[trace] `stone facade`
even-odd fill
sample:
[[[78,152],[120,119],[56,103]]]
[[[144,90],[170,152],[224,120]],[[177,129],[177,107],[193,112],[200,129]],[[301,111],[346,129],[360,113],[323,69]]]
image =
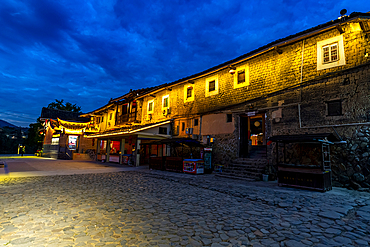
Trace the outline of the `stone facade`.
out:
[[[104,123],[100,125],[101,133],[113,133],[118,128],[130,128],[134,125],[146,126],[167,120],[172,120],[171,136],[195,138],[205,143],[213,137],[214,164],[228,165],[246,152],[246,143],[251,141],[251,120],[258,118],[262,125],[263,136],[258,141],[259,145],[265,145],[267,150],[267,163],[276,164],[274,144],[269,145],[268,138],[277,135],[284,135],[312,133],[333,133],[347,143],[332,145],[332,160],[334,180],[343,185],[366,186],[369,181],[369,145],[370,99],[370,60],[368,52],[370,51],[369,25],[370,13],[354,13],[343,19],[330,22],[274,42],[233,60],[180,80],[151,88],[132,91],[126,95],[110,101],[107,105],[91,113],[96,118],[110,119],[110,114],[117,116],[116,112],[121,104],[136,105],[135,121],[130,121],[125,125],[117,125],[117,119],[108,126]],[[191,127],[192,133],[185,131]]]

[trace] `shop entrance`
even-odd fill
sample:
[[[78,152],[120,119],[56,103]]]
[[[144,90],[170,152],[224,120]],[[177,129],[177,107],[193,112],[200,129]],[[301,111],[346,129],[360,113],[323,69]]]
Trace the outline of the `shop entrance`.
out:
[[[259,114],[254,116],[240,115],[240,140],[239,157],[244,158],[266,158],[266,150],[265,127],[265,114]]]

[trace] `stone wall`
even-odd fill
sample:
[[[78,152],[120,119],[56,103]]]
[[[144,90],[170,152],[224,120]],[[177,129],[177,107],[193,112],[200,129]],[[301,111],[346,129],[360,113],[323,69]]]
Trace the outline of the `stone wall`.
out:
[[[344,41],[345,59],[347,64],[326,69],[317,70],[317,42],[334,37],[340,36],[338,29],[332,29],[326,32],[306,38],[304,41],[298,41],[285,46],[280,47],[282,53],[280,54],[274,50],[270,51],[237,64],[236,67],[247,66],[249,69],[249,85],[244,87],[234,88],[234,76],[228,73],[228,68],[223,69],[194,79],[192,84],[185,82],[177,85],[165,87],[154,93],[143,98],[141,102],[142,120],[143,123],[155,122],[167,119],[182,117],[189,117],[205,113],[229,106],[241,103],[268,95],[290,87],[294,87],[301,83],[301,73],[302,53],[303,51],[303,60],[302,81],[307,82],[329,74],[356,66],[367,62],[368,58],[364,56],[365,51],[370,51],[370,45],[369,38],[362,32],[358,23],[353,23],[342,25],[345,31],[342,35]],[[212,96],[206,97],[206,79],[217,75],[218,81],[218,93]],[[163,115],[162,106],[162,97],[169,94],[171,114]],[[187,102],[184,98],[185,84],[191,85],[194,89],[194,100]],[[154,111],[150,120],[147,116],[147,102],[154,99]]]
[[[225,165],[229,164],[238,157],[238,146],[237,148],[238,142],[235,133],[230,133],[232,134],[223,134],[213,135],[216,140],[212,146],[213,150],[212,154],[213,156],[213,164],[218,164]]]
[[[337,144],[331,145],[331,151],[333,175],[333,179],[336,185],[354,188],[369,187],[370,177],[370,152],[369,148],[370,144],[370,96],[370,64],[366,64],[361,66],[353,68],[320,80],[314,81],[299,90],[283,93],[268,100],[271,101],[283,101],[294,104],[286,107],[281,106],[282,116],[280,119],[273,119],[271,113],[279,108],[270,109],[266,114],[268,121],[271,125],[267,130],[267,136],[282,135],[325,133],[338,134],[341,139],[347,142],[346,144]],[[333,99],[339,99],[342,103],[342,114],[338,116],[328,116],[327,107],[327,102]],[[291,159],[289,155],[297,151],[297,148],[291,147],[288,153],[288,160]],[[271,148],[272,157],[276,156],[274,148]],[[272,163],[277,163],[273,159]],[[297,99],[301,98],[300,103]]]

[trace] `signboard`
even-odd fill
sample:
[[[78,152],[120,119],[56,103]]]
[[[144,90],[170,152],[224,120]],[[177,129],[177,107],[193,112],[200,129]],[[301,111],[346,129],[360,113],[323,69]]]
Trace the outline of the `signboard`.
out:
[[[77,140],[78,136],[70,135],[69,137],[68,144],[68,148],[71,150],[76,150],[77,144]]]
[[[57,138],[53,137],[51,143],[51,145],[59,145],[59,137]]]

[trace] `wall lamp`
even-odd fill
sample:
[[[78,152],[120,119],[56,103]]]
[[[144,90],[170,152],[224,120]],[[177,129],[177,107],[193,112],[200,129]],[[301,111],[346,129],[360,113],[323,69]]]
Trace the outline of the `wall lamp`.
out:
[[[228,70],[229,74],[234,75],[236,72],[236,67],[234,66],[229,66],[229,72]]]

